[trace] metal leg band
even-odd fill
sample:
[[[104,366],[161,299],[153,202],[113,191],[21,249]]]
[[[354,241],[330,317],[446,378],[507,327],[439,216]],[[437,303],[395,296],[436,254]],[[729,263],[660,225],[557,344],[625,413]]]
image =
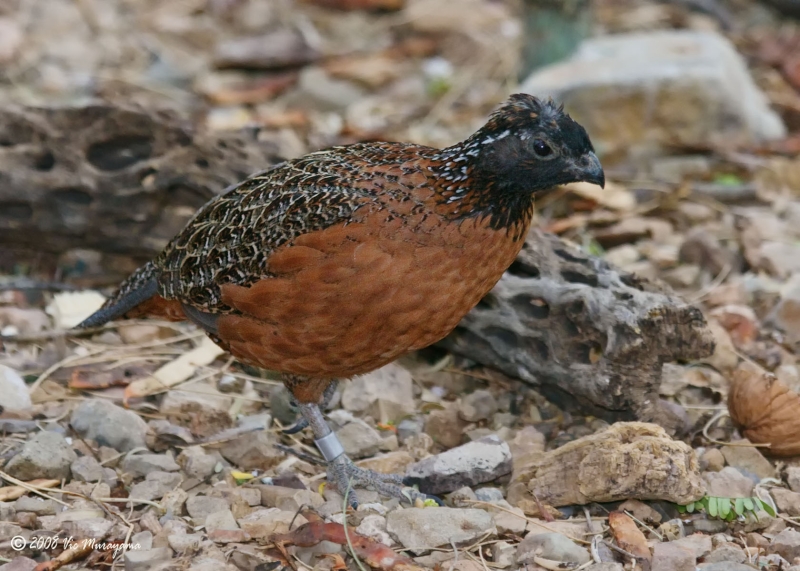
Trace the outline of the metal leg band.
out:
[[[331,432],[324,437],[314,440],[317,447],[326,461],[330,462],[342,455],[345,451],[337,436],[334,432]]]

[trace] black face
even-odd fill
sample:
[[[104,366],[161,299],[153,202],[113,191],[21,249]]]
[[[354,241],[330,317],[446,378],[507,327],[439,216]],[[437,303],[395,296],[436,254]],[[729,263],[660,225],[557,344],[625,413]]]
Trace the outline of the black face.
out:
[[[475,155],[474,165],[481,175],[498,191],[533,193],[571,182],[585,181],[604,186],[604,173],[585,129],[551,102],[543,102],[529,95],[517,94],[493,114],[487,124],[471,137],[467,145]]]

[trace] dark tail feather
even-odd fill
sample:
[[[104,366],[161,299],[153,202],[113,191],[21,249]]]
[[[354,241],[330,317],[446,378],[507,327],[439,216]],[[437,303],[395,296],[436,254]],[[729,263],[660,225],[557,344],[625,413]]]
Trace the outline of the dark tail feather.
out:
[[[75,327],[79,329],[97,327],[124,315],[142,303],[158,294],[158,285],[156,268],[149,262],[132,274],[126,281],[122,283],[116,294],[105,303],[103,307]]]

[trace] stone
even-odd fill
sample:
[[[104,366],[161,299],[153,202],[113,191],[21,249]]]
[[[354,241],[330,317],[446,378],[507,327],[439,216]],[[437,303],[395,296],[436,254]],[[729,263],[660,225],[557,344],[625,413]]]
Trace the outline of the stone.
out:
[[[703,559],[705,564],[723,562],[742,563],[746,562],[747,556],[742,548],[732,543],[726,542],[720,545],[719,545],[709,554]]]
[[[398,441],[402,445],[410,437],[420,434],[424,428],[424,421],[418,417],[413,417],[411,418],[404,418],[396,425]]]
[[[354,102],[359,101],[364,97],[365,91],[354,83],[346,80],[335,79],[322,68],[317,66],[307,66],[299,73],[298,88],[295,97],[299,105],[309,106],[317,110],[332,111],[340,111],[345,109]]]
[[[459,406],[459,414],[462,419],[468,422],[476,422],[488,419],[499,409],[495,398],[490,391],[481,389],[462,397]]]
[[[696,567],[696,560],[692,551],[673,542],[664,542],[655,544],[653,551],[653,556],[651,566],[651,571],[695,571]]]
[[[590,565],[585,571],[625,571],[624,567],[620,564],[615,562],[603,562]]]
[[[630,153],[656,155],[663,149],[679,146],[685,148],[712,147],[721,144],[745,144],[782,138],[786,130],[781,120],[769,107],[768,101],[750,76],[746,62],[726,38],[715,32],[666,30],[612,35],[587,40],[569,60],[539,70],[522,82],[521,91],[540,96],[551,96],[564,103],[571,115],[591,133],[594,144],[600,154]]]
[[[39,515],[56,515],[56,503],[52,500],[45,500],[41,498],[32,496],[23,496],[14,501],[14,510],[17,512],[30,512]]]
[[[800,493],[795,492],[781,488],[772,488],[770,492],[777,506],[780,513],[784,513],[791,517],[795,517],[800,516]]]
[[[203,539],[203,535],[198,533],[194,534],[176,534],[168,535],[167,540],[170,548],[179,554],[189,552],[193,552],[199,549]]]
[[[682,548],[686,549],[693,554],[694,557],[699,559],[706,556],[712,549],[712,541],[710,536],[699,534],[695,534],[675,540],[671,543]]]
[[[406,477],[410,485],[418,484],[421,491],[431,494],[438,494],[450,492],[464,486],[471,486],[492,481],[500,477],[511,473],[512,459],[509,446],[496,436],[492,435],[449,450],[437,455],[424,459],[409,467]]]
[[[339,429],[336,433],[347,455],[352,459],[362,458],[371,456],[378,452],[383,441],[381,435],[374,429],[365,423],[359,422],[351,422]]]
[[[185,505],[188,499],[188,493],[181,488],[176,488],[166,492],[161,499],[161,504],[166,512],[176,516],[180,516],[183,515]]]
[[[70,424],[82,438],[93,440],[102,446],[106,446],[122,452],[127,452],[135,448],[141,448],[146,446],[147,423],[131,411],[119,407],[108,401],[100,399],[90,399],[81,403],[71,415]]]
[[[148,474],[145,480],[132,486],[130,492],[130,497],[151,500],[160,499],[180,484],[182,480],[182,476],[178,473],[155,471]]]
[[[130,539],[130,544],[133,546],[137,546],[136,549],[141,549],[148,550],[152,548],[153,544],[153,535],[151,531],[143,531],[138,533],[133,534]]]
[[[225,499],[220,497],[206,496],[198,496],[189,497],[186,503],[186,509],[190,516],[199,524],[203,524],[209,514],[229,509],[229,502]]]
[[[772,465],[762,454],[759,449],[751,446],[722,446],[721,451],[728,465],[756,476],[760,479],[769,478],[776,478],[777,474],[775,469]]]
[[[589,562],[591,558],[588,552],[564,535],[557,533],[529,533],[518,546],[516,561],[518,565],[533,565],[535,556],[560,562],[575,563],[582,565]]]
[[[200,446],[192,446],[183,449],[177,458],[177,462],[184,472],[188,477],[203,480],[212,475],[218,462],[217,458],[212,455],[206,453],[204,448]]]
[[[745,476],[735,468],[728,466],[717,472],[704,472],[703,477],[707,486],[707,495],[714,497],[721,497],[738,498],[751,497],[755,483],[749,478]]]
[[[198,411],[223,413],[228,411],[232,405],[235,397],[223,393],[218,390],[214,382],[199,382],[192,385],[192,392],[185,391],[168,391],[164,396],[159,409],[162,414],[169,416],[177,416]]]
[[[516,558],[516,546],[506,541],[500,540],[490,547],[491,555],[490,557],[492,562],[499,568],[508,568],[515,564]]]
[[[720,472],[725,466],[725,459],[719,449],[715,448],[709,448],[700,456],[700,468],[705,471],[716,472]]]
[[[511,488],[508,494],[509,502],[523,508],[519,501],[537,497],[541,502],[555,507],[567,505],[630,499],[651,500],[660,499],[683,505],[704,497],[705,488],[694,451],[684,443],[670,438],[662,427],[653,424],[634,422],[619,422],[594,434],[580,438],[539,456],[512,477],[512,485],[516,482],[526,482],[528,496],[512,499]]]
[[[342,406],[348,411],[366,414],[380,422],[394,422],[414,413],[415,409],[413,394],[413,383],[411,372],[394,362],[375,371],[355,378],[345,384],[342,393]]]
[[[304,35],[289,28],[279,28],[273,31],[253,36],[238,36],[221,41],[217,44],[214,56],[215,66],[219,68],[269,69],[278,69],[306,64],[316,59],[319,55],[305,40]]]
[[[244,471],[257,470],[267,470],[279,464],[285,457],[284,453],[275,448],[275,444],[279,442],[273,433],[265,431],[254,433],[245,434],[227,443],[220,451],[223,457],[239,469]]]
[[[206,531],[210,540],[215,542],[226,543],[247,541],[251,538],[244,530],[240,529],[230,509],[225,509],[208,514],[205,520],[205,525]]]
[[[20,556],[21,557],[15,557],[7,563],[0,565],[0,571],[34,571],[39,564],[37,561],[29,558]]]
[[[387,516],[387,531],[405,548],[419,554],[428,548],[454,545],[458,546],[469,543],[488,533],[495,534],[496,532],[491,515],[483,510],[475,509],[441,508],[410,508],[391,511]]]
[[[401,473],[405,472],[409,465],[414,464],[414,459],[406,450],[398,450],[363,460],[359,462],[359,467],[372,470],[381,473],[388,474]]]
[[[125,571],[147,571],[154,568],[157,564],[171,559],[172,554],[169,548],[165,547],[158,547],[158,548],[147,550],[132,550],[126,551],[123,557]]]
[[[103,480],[105,476],[104,468],[93,456],[83,456],[78,458],[72,463],[70,468],[73,478],[79,481],[86,482],[97,482]]]
[[[504,501],[503,491],[498,488],[488,487],[483,487],[475,490],[475,498],[480,501],[488,502],[493,503],[500,502]]]
[[[87,518],[64,522],[62,529],[68,536],[73,536],[77,538],[101,540],[107,536],[114,526],[114,522],[103,517],[87,517]]]
[[[296,512],[303,506],[309,506],[313,508],[319,507],[325,503],[325,499],[320,494],[310,490],[290,488],[279,486],[271,486],[263,485],[258,487],[261,491],[261,504],[268,507],[275,507],[285,511]],[[361,498],[365,499],[362,493]]]
[[[466,424],[460,417],[457,408],[453,406],[448,406],[444,409],[431,411],[426,418],[424,430],[433,440],[436,443],[447,449],[455,447],[461,443],[463,435],[463,429]]]
[[[662,517],[660,513],[648,505],[638,500],[627,500],[618,507],[618,511],[626,511],[630,513],[639,520],[647,523],[656,524],[660,524],[662,520]]]
[[[697,568],[702,571],[753,571],[753,567],[747,564],[728,562],[715,562],[717,563],[704,564]]]
[[[793,273],[786,282],[780,289],[780,298],[768,316],[768,320],[777,327],[786,333],[791,342],[797,342],[800,338],[800,273]]]
[[[13,369],[4,365],[0,365],[0,396],[0,405],[4,410],[13,411],[25,411],[31,409],[32,403],[28,387],[20,375]]]
[[[43,430],[24,443],[21,451],[11,459],[5,467],[5,471],[13,477],[26,481],[39,478],[52,479],[65,479],[69,477],[71,463],[77,459],[76,454],[61,434]]]
[[[172,472],[180,470],[180,466],[175,461],[171,454],[153,454],[146,453],[142,454],[135,454],[126,456],[122,463],[121,469],[135,478],[143,477],[153,471]]]
[[[287,533],[290,529],[290,525],[294,521],[293,527],[295,528],[308,522],[303,516],[291,511],[286,511],[276,508],[257,508],[247,515],[237,520],[238,525],[253,539],[267,539],[273,535]]]
[[[771,551],[778,554],[785,559],[792,562],[796,557],[800,557],[800,533],[793,528],[786,528],[773,538],[771,546]]]
[[[372,539],[377,542],[390,547],[395,544],[387,530],[387,522],[384,516],[376,514],[371,514],[364,517],[359,525],[356,529],[356,532]]]
[[[692,526],[695,532],[710,534],[725,533],[728,529],[728,524],[726,521],[718,519],[697,519],[692,522]]]
[[[491,513],[499,535],[512,534],[518,536],[523,536],[527,528],[527,520],[523,510],[517,507],[514,507],[504,500],[495,502],[497,508],[489,507],[485,507],[489,513]]]
[[[800,467],[792,466],[786,467],[786,479],[787,483],[792,491],[800,493]]]

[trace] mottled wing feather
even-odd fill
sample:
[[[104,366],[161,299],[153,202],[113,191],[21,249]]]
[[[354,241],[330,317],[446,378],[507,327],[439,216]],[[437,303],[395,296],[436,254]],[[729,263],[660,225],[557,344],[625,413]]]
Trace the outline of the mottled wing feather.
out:
[[[277,165],[273,168],[250,178],[208,203],[167,247],[155,262],[159,275],[159,294],[166,299],[175,299],[205,311],[224,314],[232,310],[221,301],[220,284],[249,285],[270,275],[268,259],[276,249],[302,235],[321,230],[342,222],[350,221],[357,208],[375,202],[375,195],[380,189],[359,183],[355,166],[356,159],[371,164],[385,164],[397,161],[398,155],[377,152],[365,144],[345,147],[336,147]],[[411,146],[396,145],[398,151],[408,150]]]

